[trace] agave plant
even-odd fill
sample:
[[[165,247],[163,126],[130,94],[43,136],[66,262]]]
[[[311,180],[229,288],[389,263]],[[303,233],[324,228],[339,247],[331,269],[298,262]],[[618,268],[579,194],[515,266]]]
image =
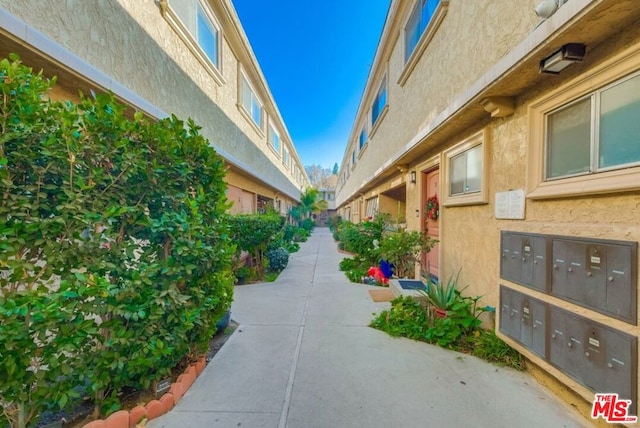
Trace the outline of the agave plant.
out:
[[[460,269],[455,277],[450,277],[445,284],[439,280],[433,281],[431,277],[427,277],[427,284],[426,291],[421,290],[421,293],[426,296],[430,303],[438,309],[445,311],[449,310],[455,301],[456,295],[460,293],[457,287],[460,271]]]

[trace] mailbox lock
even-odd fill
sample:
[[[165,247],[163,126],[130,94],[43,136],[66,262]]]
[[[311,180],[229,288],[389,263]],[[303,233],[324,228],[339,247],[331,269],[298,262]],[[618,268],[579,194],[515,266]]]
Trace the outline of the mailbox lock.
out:
[[[607,278],[609,282],[613,282],[614,280],[615,279],[611,276],[607,276],[609,277]]]
[[[534,264],[538,264],[538,260],[534,260]]]
[[[587,274],[587,276],[591,277],[592,276],[592,272],[588,271],[590,272],[585,273]]]
[[[568,341],[567,346],[571,348],[573,346],[571,342],[569,342]]]
[[[573,272],[573,268],[571,267],[570,266],[567,270],[569,271],[567,272]]]
[[[589,352],[585,352],[585,355],[588,359],[590,357],[590,353]]]
[[[613,369],[613,364],[611,363],[607,363],[607,367],[611,369]]]
[[[558,269],[558,265],[556,264],[555,264],[552,266],[554,267],[552,268],[557,270]]]
[[[522,257],[522,261],[525,262],[526,260],[526,258],[524,257]]]
[[[552,339],[556,339],[556,334],[554,334],[556,333],[552,334]]]

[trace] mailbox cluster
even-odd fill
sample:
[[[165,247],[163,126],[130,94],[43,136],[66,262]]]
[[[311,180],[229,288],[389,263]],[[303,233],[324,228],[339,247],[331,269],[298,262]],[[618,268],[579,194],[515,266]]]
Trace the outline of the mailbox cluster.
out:
[[[577,381],[597,392],[617,392],[621,398],[630,399],[635,407],[637,400],[637,338],[551,305],[505,286],[500,286],[500,331],[518,342]]]
[[[637,242],[602,240],[503,231],[501,237],[501,259],[500,274],[501,278],[547,293],[635,325],[637,321]]]
[[[500,274],[501,278],[588,308],[634,325],[637,323],[637,242],[604,240],[503,231],[501,235],[501,257]],[[580,383],[598,392],[617,392],[622,398],[631,399],[635,407],[637,396],[637,338],[505,286],[500,287],[500,331]]]

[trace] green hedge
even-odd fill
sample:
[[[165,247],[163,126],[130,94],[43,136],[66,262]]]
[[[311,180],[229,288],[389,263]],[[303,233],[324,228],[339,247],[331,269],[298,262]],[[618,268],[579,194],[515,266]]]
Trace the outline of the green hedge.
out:
[[[46,93],[54,83],[21,64],[16,56],[0,61],[0,248],[0,396],[12,426],[24,426],[48,406],[64,407],[78,395],[74,387],[87,384],[95,397],[97,415],[118,409],[117,393],[127,386],[147,388],[151,382],[165,376],[187,354],[194,356],[206,349],[216,323],[232,302],[231,259],[235,251],[224,214],[226,206],[223,160],[214,152],[191,119],[186,123],[175,117],[150,122],[140,113],[130,113],[110,95],[82,99],[79,105],[47,101]]]

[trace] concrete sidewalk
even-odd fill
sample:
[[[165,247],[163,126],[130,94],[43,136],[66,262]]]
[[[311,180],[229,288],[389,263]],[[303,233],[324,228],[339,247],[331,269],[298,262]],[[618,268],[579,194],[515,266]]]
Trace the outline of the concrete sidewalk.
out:
[[[372,303],[367,290],[374,287],[350,283],[337,266],[342,257],[328,229],[316,228],[308,242],[302,244],[299,252],[291,255],[288,266],[274,283],[236,286],[232,316],[240,325],[178,404],[170,413],[148,423],[150,428],[269,427],[287,428],[306,427],[367,427],[578,427],[591,425],[526,374],[497,367],[474,357],[405,339],[396,339],[368,327],[374,313],[388,307],[389,303]]]

